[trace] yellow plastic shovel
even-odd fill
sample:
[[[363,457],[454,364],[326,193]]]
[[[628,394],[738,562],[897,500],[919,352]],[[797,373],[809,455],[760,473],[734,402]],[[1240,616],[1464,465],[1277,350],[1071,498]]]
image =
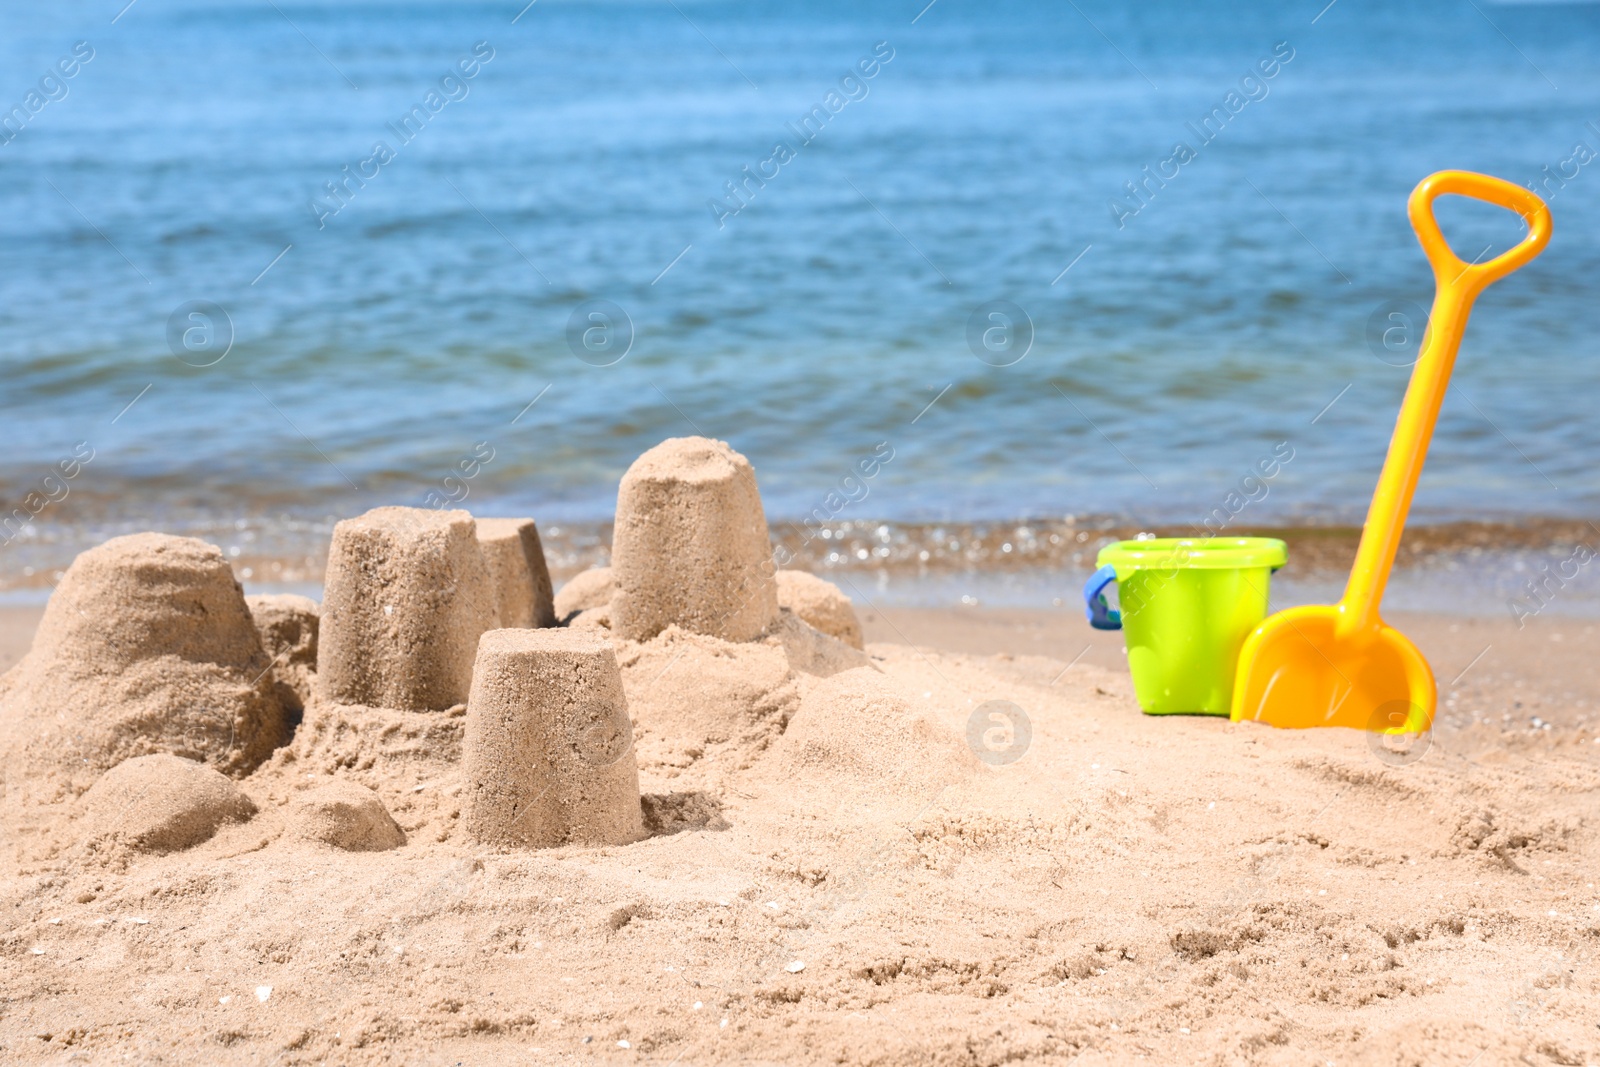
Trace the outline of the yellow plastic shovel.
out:
[[[1435,275],[1437,290],[1430,320],[1372,501],[1347,589],[1338,604],[1295,607],[1270,616],[1244,640],[1237,665],[1231,719],[1260,721],[1279,727],[1345,726],[1389,733],[1421,734],[1430,728],[1436,706],[1436,684],[1428,663],[1413,643],[1380,619],[1379,607],[1473,301],[1486,287],[1532,260],[1549,241],[1552,225],[1548,207],[1532,192],[1503,180],[1465,171],[1442,171],[1425,178],[1409,196],[1408,214]],[[1466,264],[1455,255],[1441,233],[1433,213],[1434,200],[1445,193],[1476,198],[1520,214],[1528,227],[1527,237],[1514,248],[1485,264]]]

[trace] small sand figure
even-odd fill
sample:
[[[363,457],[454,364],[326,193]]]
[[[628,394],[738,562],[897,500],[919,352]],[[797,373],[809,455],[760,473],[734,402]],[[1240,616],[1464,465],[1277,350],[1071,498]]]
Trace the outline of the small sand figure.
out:
[[[496,597],[471,515],[466,512],[383,506],[335,525],[328,561],[321,624],[318,681],[318,696],[337,702],[415,711],[444,710],[466,701],[479,636],[497,625]]]
[[[611,602],[611,627],[619,637],[646,642],[670,625],[735,642],[750,641],[768,631],[778,620],[777,590],[768,529],[753,469],[747,459],[722,441],[691,437],[670,439],[644,453],[629,467],[620,484],[613,542],[612,573],[616,587]]]
[[[534,628],[556,626],[551,581],[535,521],[530,518],[476,518],[477,538],[485,557],[496,593],[500,625],[504,627]]]
[[[620,845],[643,837],[641,803],[631,725],[617,662],[609,640],[592,632],[561,629],[500,629],[482,636],[466,716],[463,757],[467,796],[464,814],[466,830],[478,840],[501,844],[546,847],[565,844]]]

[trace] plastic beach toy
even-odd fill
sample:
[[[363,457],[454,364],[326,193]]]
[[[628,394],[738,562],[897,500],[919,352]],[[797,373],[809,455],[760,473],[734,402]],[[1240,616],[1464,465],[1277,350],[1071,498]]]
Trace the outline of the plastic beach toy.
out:
[[[1229,714],[1236,658],[1243,640],[1267,615],[1270,574],[1286,562],[1285,542],[1267,538],[1164,539],[1120,541],[1099,551],[1096,572],[1083,589],[1089,621],[1094,628],[1124,631],[1131,674],[1139,705],[1148,714],[1191,713],[1222,715]],[[1118,583],[1121,612],[1110,609],[1103,591],[1113,581]]]
[[[1552,224],[1548,207],[1532,192],[1502,180],[1470,172],[1444,171],[1425,178],[1411,194],[1407,210],[1436,278],[1437,292],[1430,321],[1372,501],[1346,591],[1337,605],[1296,607],[1274,615],[1247,637],[1239,657],[1231,719],[1257,720],[1281,727],[1345,726],[1394,734],[1422,734],[1430,728],[1436,706],[1436,685],[1430,667],[1414,643],[1381,620],[1379,607],[1472,303],[1487,286],[1532,260],[1548,243]],[[1448,194],[1472,197],[1519,213],[1529,228],[1525,239],[1510,251],[1483,264],[1466,264],[1451,251],[1432,212],[1435,198]]]

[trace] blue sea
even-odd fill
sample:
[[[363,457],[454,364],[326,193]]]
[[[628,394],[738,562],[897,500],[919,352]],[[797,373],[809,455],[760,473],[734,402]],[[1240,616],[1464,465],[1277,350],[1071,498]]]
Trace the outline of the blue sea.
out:
[[[662,438],[698,433],[725,439],[752,459],[773,519],[828,514],[906,522],[1110,515],[1148,524],[1198,521],[1277,455],[1265,492],[1248,482],[1253,525],[1359,521],[1381,464],[1434,284],[1404,212],[1411,187],[1438,168],[1479,169],[1544,191],[1556,230],[1546,254],[1484,294],[1472,319],[1417,499],[1417,519],[1588,517],[1600,510],[1600,299],[1600,4],[1451,2],[912,2],[883,4],[667,2],[344,3],[69,0],[0,11],[0,412],[5,510],[46,497],[25,539],[77,529],[323,522],[380,503],[440,503],[572,524],[607,520],[629,461]],[[1521,238],[1519,219],[1458,201],[1440,213],[1462,259],[1499,254]],[[891,455],[868,480],[846,481],[872,455]]]

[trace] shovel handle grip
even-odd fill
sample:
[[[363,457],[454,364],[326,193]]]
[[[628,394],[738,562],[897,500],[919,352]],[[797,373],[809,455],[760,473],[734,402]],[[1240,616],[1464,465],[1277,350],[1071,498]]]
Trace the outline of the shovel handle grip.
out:
[[[1552,223],[1549,207],[1532,191],[1499,178],[1466,171],[1442,171],[1429,176],[1417,185],[1408,201],[1408,214],[1441,288],[1458,288],[1473,295],[1529,262],[1543,250],[1551,237]],[[1434,213],[1434,202],[1440,195],[1461,195],[1504,208],[1521,216],[1528,227],[1528,233],[1518,245],[1488,262],[1477,264],[1464,263],[1452,250],[1440,229]]]

